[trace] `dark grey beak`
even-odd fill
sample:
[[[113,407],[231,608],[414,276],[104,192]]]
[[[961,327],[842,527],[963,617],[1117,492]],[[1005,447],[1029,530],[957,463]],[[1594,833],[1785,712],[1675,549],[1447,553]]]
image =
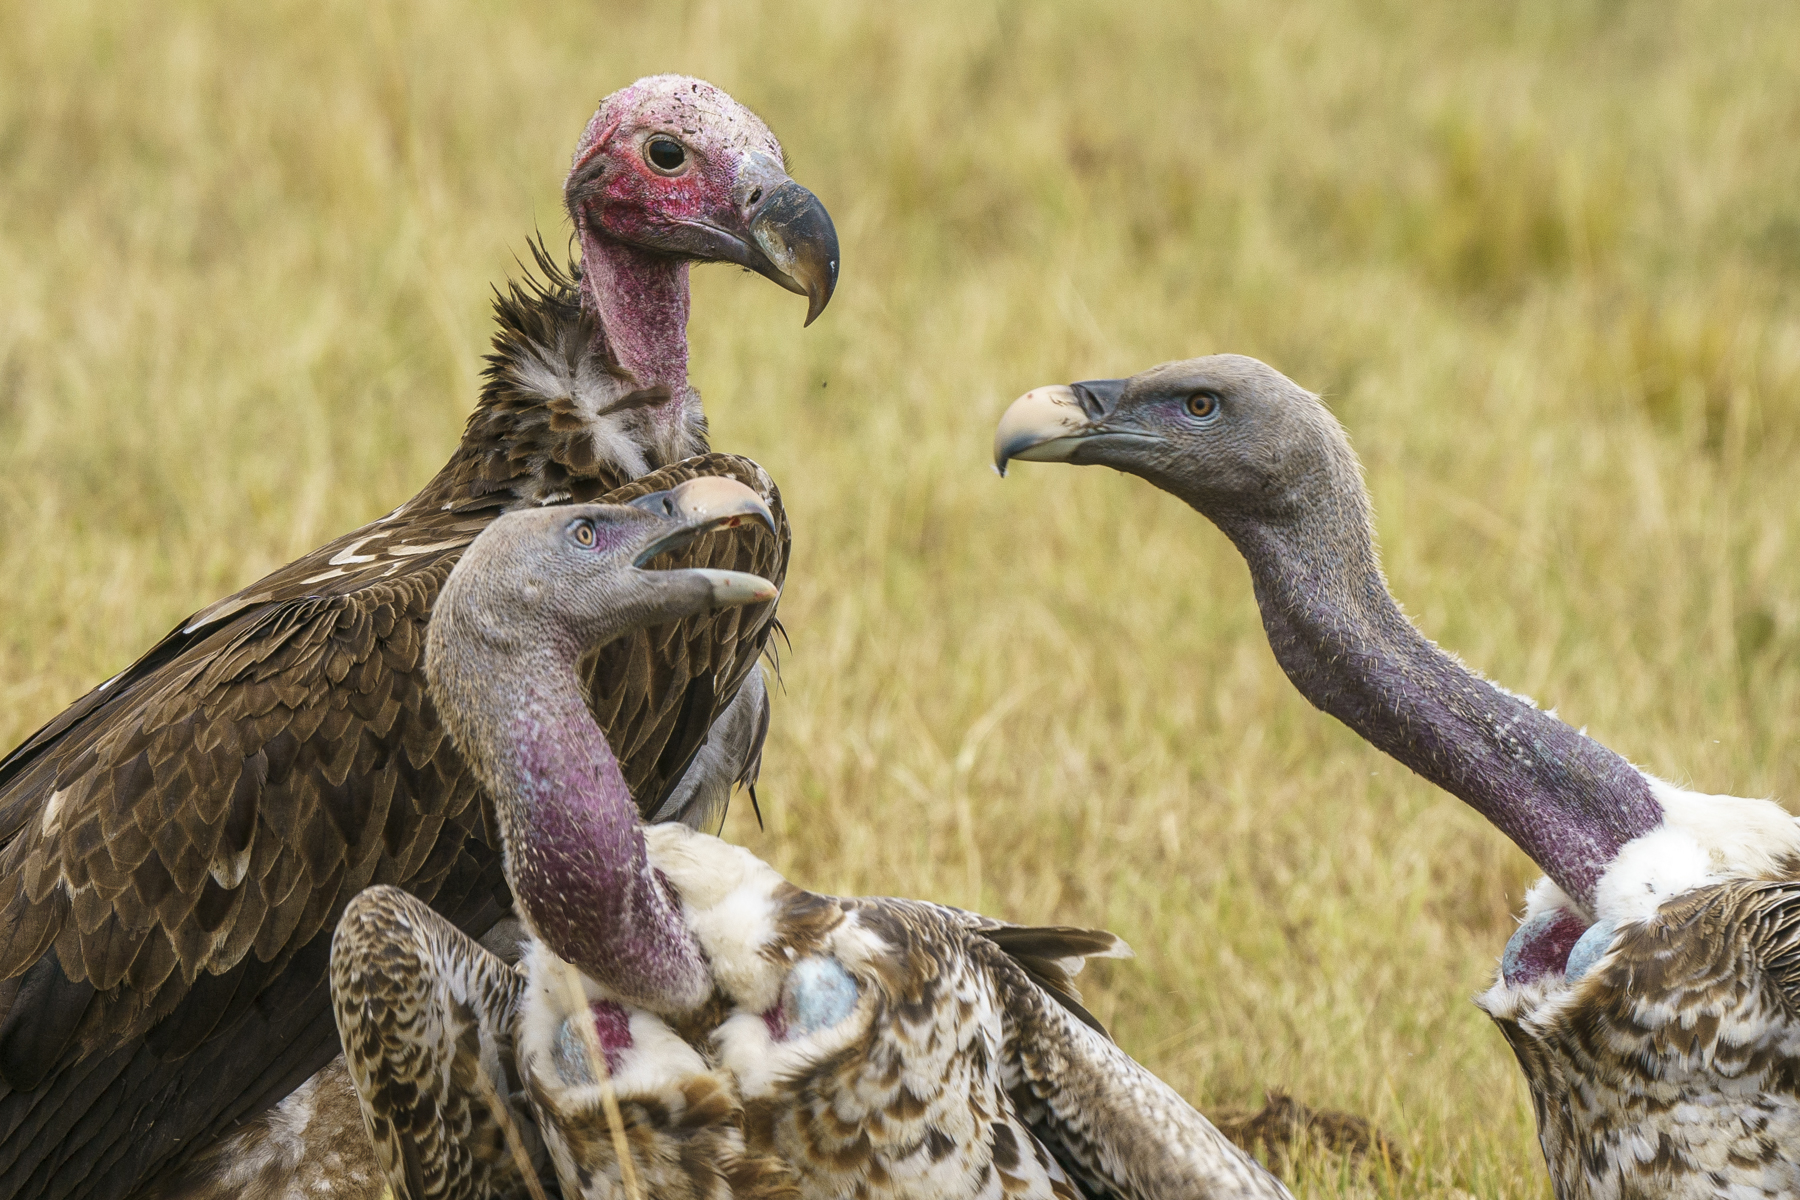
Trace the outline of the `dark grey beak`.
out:
[[[739,161],[731,194],[741,226],[730,238],[737,244],[719,256],[738,263],[809,299],[807,326],[824,310],[834,291],[838,272],[839,250],[835,227],[827,210],[814,194],[790,178],[779,161],[764,151],[747,151]]]
[[[756,252],[743,264],[794,292],[808,296],[809,304],[805,325],[810,325],[827,306],[835,289],[839,263],[839,247],[834,225],[828,211],[812,192],[790,179],[785,179],[763,195],[753,209],[748,228]]]

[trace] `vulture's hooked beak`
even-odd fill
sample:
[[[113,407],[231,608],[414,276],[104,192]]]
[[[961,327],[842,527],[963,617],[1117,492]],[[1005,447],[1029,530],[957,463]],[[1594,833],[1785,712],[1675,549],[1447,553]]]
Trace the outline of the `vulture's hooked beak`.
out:
[[[809,304],[805,325],[810,325],[825,308],[834,291],[839,265],[839,245],[830,214],[814,194],[790,178],[772,157],[757,151],[746,155],[739,168],[733,195],[746,221],[747,240],[739,242],[745,253],[740,263],[793,292],[808,296]]]
[[[742,525],[747,520],[760,521],[773,535],[776,526],[770,508],[753,490],[738,481],[720,476],[704,476],[635,500],[630,505],[660,518],[659,527],[652,530],[645,545],[636,553],[633,566],[641,567],[655,556],[683,548],[705,534]],[[775,585],[762,577],[743,572],[703,568],[691,568],[678,573],[703,577],[710,588],[713,608],[771,600],[778,594]]]
[[[994,458],[996,471],[1004,477],[1009,460],[1069,462],[1085,439],[1107,432],[1106,419],[1129,381],[1118,379],[1042,387],[1029,391],[1013,402],[1002,416],[994,434]]]

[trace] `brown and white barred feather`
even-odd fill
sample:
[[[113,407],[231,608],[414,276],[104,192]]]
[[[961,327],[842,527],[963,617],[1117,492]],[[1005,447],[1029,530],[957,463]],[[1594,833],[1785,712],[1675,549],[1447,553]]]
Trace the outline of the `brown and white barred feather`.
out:
[[[956,909],[908,900],[834,898],[796,888],[747,851],[677,825],[645,830],[652,861],[677,890],[714,971],[715,998],[699,1012],[666,1016],[621,1006],[539,945],[526,950],[523,994],[484,982],[508,972],[498,959],[471,973],[484,951],[416,903],[404,923],[366,921],[359,898],[340,934],[392,981],[352,983],[343,969],[334,970],[335,998],[370,1128],[400,1147],[385,1153],[395,1196],[491,1194],[466,1189],[424,1190],[414,1180],[474,1179],[474,1170],[432,1164],[485,1164],[498,1195],[518,1181],[497,1169],[495,1132],[478,1124],[473,1098],[448,1094],[480,1073],[500,1088],[493,1057],[505,1043],[486,1031],[512,1020],[517,1084],[565,1198],[624,1200],[625,1196],[753,1200],[1021,1198],[1171,1200],[1180,1197],[1286,1197],[1286,1190],[1173,1092],[1115,1046],[1081,1007],[1073,980],[1086,958],[1129,953],[1113,935],[1083,929],[1016,927]],[[396,1015],[356,1033],[356,990],[373,988]],[[604,1096],[611,1087],[634,1179],[627,1185]],[[413,975],[447,968],[463,981],[447,987]],[[459,997],[482,1013],[430,1014]],[[445,1112],[442,1125],[394,1115]],[[465,1032],[453,1047],[441,1031],[453,1024]]]
[[[410,1200],[465,1200],[523,1192],[524,1182],[513,1146],[529,1151],[534,1144],[517,1102],[515,1025],[525,980],[422,902],[393,887],[375,887],[360,893],[347,908],[333,940],[331,974],[333,1002],[349,1073],[377,1159],[398,1196]]]
[[[1551,1181],[1560,1200],[1690,1200],[1725,1195],[1746,1199],[1800,1196],[1800,886],[1789,861],[1786,880],[1740,880],[1698,889],[1665,903],[1649,921],[1622,926],[1596,965],[1572,983],[1557,973],[1518,988],[1499,983],[1479,1000],[1509,1041],[1529,1084]]]
[[[1080,1197],[1083,1187],[1122,1200],[1287,1196],[1285,1189],[1182,1099],[1115,1046],[1079,1004],[1072,979],[1086,958],[1129,953],[1117,938],[1097,931],[1009,926],[960,910],[909,900],[833,898],[795,888],[748,851],[680,827],[646,829],[652,860],[684,898],[684,914],[710,959],[717,987],[735,1007],[712,1038],[720,1064],[735,1078],[747,1112],[749,1148],[788,1160],[806,1197],[864,1196],[901,1198]]]
[[[710,1059],[705,1042],[691,1044],[662,1017],[641,1008],[620,1005],[538,943],[528,951],[524,965],[529,981],[519,1027],[519,1069],[564,1200],[800,1200],[793,1172],[783,1160],[746,1150],[744,1114],[734,1079]],[[599,1009],[609,1009],[619,1035],[603,1050],[597,1037],[587,1041],[578,1025],[592,1026]],[[631,1178],[629,1185],[617,1151],[621,1140],[627,1149]],[[615,1127],[606,1102],[609,1088],[619,1123]],[[704,1018],[689,1034],[705,1034]]]
[[[654,1013],[611,1005],[630,1025],[627,1044],[607,1051],[604,1070],[582,1053],[578,1022],[594,1020],[588,1004],[609,1005],[607,997],[540,946],[531,944],[517,970],[465,936],[437,913],[395,889],[376,887],[355,898],[339,925],[333,953],[333,998],[350,1068],[338,1094],[350,1097],[356,1132],[367,1129],[362,1159],[349,1156],[350,1176],[310,1190],[300,1180],[319,1171],[290,1171],[268,1200],[375,1198],[384,1182],[396,1200],[473,1200],[529,1194],[521,1158],[534,1175],[551,1174],[567,1200],[799,1200],[786,1164],[745,1151],[743,1111],[733,1081]],[[345,1140],[343,1111],[322,1112],[308,1135],[316,1151]],[[620,1135],[628,1150],[632,1185],[627,1187],[617,1148]],[[604,1099],[610,1087],[620,1121],[616,1134]],[[495,1103],[504,1105],[513,1140],[496,1115]],[[329,1069],[314,1082],[336,1082]]]
[[[187,1161],[182,1168],[157,1180],[136,1200],[380,1200],[388,1185],[367,1133],[356,1093],[341,1055],[278,1104]]]

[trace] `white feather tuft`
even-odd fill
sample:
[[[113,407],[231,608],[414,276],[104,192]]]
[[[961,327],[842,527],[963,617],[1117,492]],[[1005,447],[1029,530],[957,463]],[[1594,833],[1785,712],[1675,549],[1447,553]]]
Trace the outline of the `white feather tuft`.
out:
[[[1547,876],[1541,878],[1527,891],[1524,912],[1521,923],[1546,912],[1567,911],[1588,920],[1588,914]]]
[[[739,1004],[760,1013],[777,1003],[788,964],[777,964],[762,951],[777,939],[775,893],[785,882],[781,875],[749,851],[676,823],[647,826],[644,831],[651,864],[666,876],[682,898],[686,921],[711,963],[715,981]]]
[[[1664,903],[1693,889],[1727,880],[1773,877],[1785,859],[1800,855],[1800,823],[1771,800],[1696,793],[1646,775],[1665,816],[1662,826],[1624,845],[1595,886],[1595,916],[1618,924],[1646,920]]]

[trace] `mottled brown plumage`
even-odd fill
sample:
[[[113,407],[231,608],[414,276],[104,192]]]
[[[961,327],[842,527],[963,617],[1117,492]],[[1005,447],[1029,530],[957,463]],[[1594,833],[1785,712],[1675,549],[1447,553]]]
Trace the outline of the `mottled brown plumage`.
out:
[[[1282,1197],[1287,1191],[1181,1098],[1118,1048],[1080,1004],[1073,978],[1087,958],[1127,953],[1119,939],[1098,930],[1013,926],[960,910],[904,899],[831,897],[796,888],[746,850],[682,827],[646,829],[652,861],[682,895],[685,915],[708,955],[717,987],[735,1008],[710,1039],[719,1062],[733,1076],[745,1104],[748,1148],[789,1162],[805,1198],[859,1196],[914,1200],[986,1197]]]
[[[357,1098],[341,1055],[274,1106],[135,1194],[136,1200],[380,1200],[387,1183],[363,1123]]]
[[[120,1196],[296,1087],[334,1052],[324,979],[330,925],[348,898],[370,882],[401,882],[469,930],[491,925],[508,901],[475,783],[445,739],[419,683],[424,624],[439,585],[469,539],[506,508],[589,499],[706,450],[705,419],[686,374],[690,263],[733,261],[809,298],[808,321],[828,303],[839,269],[835,231],[820,201],[786,175],[781,147],[761,119],[705,81],[668,75],[644,78],[605,99],[584,132],[563,192],[582,263],[563,277],[537,252],[550,283],[501,296],[486,388],[454,458],[420,494],[399,509],[195,615],[124,672],[81,699],[0,763],[0,1189],[67,1197]],[[677,786],[716,717],[728,710],[771,625],[767,609],[645,635],[587,665],[591,699],[647,806],[659,815],[712,820],[726,788]],[[745,555],[779,576],[786,535],[764,542],[694,548],[732,565]],[[768,481],[745,460],[710,458],[687,469]],[[754,750],[734,764],[710,754],[703,767],[755,771]],[[740,707],[732,722],[734,743],[758,726]],[[698,807],[674,814],[672,797]]]
[[[547,1148],[551,1176],[567,1200],[627,1200],[631,1195],[667,1200],[801,1200],[801,1185],[791,1164],[748,1145],[744,1107],[735,1080],[719,1066],[707,1040],[712,1028],[703,1014],[724,1012],[722,1006],[704,1006],[686,1023],[618,1002],[538,943],[523,964],[529,981],[519,1020],[520,1074],[524,1080],[533,1123]],[[584,1044],[583,1025],[596,1031],[600,1019],[607,1020],[606,1034]],[[610,1088],[615,1109],[609,1114],[605,1090]]]
[[[529,1195],[528,1170],[548,1194],[588,1198],[625,1197],[614,1129],[605,1110],[591,1052],[578,1047],[569,1019],[589,1019],[582,980],[567,988],[566,966],[538,947],[517,969],[509,968],[426,906],[395,889],[377,886],[351,901],[334,942],[333,985],[361,1100],[347,1071],[320,1072],[319,1085],[331,1090],[330,1104],[311,1103],[304,1148],[282,1163],[281,1189],[253,1200],[376,1200],[383,1186],[401,1200],[472,1200]],[[783,1161],[745,1149],[743,1109],[733,1080],[660,1017],[629,1009],[632,1045],[610,1049],[608,1076],[639,1197],[666,1200],[799,1200],[793,1172]],[[153,1200],[219,1200],[238,1195],[220,1175],[206,1187]],[[332,1176],[318,1167],[322,1157],[354,1143]],[[501,1126],[496,1105],[504,1109],[512,1134]],[[276,1111],[297,1110],[297,1095]]]
[[[404,1180],[412,1198],[515,1193],[523,1187],[508,1138],[508,1124],[525,1161],[531,1160],[530,1125],[522,1135],[513,1018],[524,988],[524,978],[418,900],[395,888],[380,886],[364,890],[347,908],[334,937],[332,981],[350,1075],[361,1096],[367,1097],[368,1133],[384,1175]],[[378,1061],[389,1069],[371,1074],[367,1066]]]
[[[746,1155],[736,1090],[651,1009],[674,996],[703,1001],[712,988],[671,895],[646,859],[639,815],[613,751],[583,704],[579,665],[594,647],[689,614],[756,605],[775,594],[768,579],[739,573],[656,568],[656,561],[720,528],[774,517],[752,488],[711,477],[623,505],[586,505],[512,513],[486,529],[455,569],[431,618],[428,688],[456,742],[493,796],[506,867],[524,923],[538,935],[523,981],[425,906],[390,888],[374,888],[352,901],[333,938],[331,991],[346,1058],[376,1155],[395,1194],[405,1200],[503,1194],[534,1178],[543,1163],[525,1148],[543,1144],[564,1196],[607,1197],[639,1191],[661,1197],[791,1196],[785,1170]],[[607,1021],[586,1054],[578,1044],[597,1018]],[[516,1114],[503,1099],[522,1089],[526,1102]],[[580,956],[581,973],[561,955]]]
[[[693,1013],[662,1015],[620,1004],[590,979],[569,980],[569,968],[539,944],[526,954],[523,994],[474,984],[505,968],[429,910],[390,889],[372,889],[351,904],[334,947],[334,986],[364,1110],[379,1142],[413,1110],[453,1113],[445,1123],[412,1122],[406,1157],[418,1167],[392,1181],[396,1197],[459,1200],[523,1193],[518,1156],[470,1117],[484,1091],[469,1084],[479,1067],[495,1095],[510,1095],[527,1158],[569,1197],[616,1200],[627,1195],[593,1057],[604,1054],[640,1196],[817,1200],[852,1195],[929,1200],[969,1197],[1285,1197],[1285,1191],[1187,1104],[1112,1044],[1081,1006],[1073,978],[1085,957],[1120,953],[1118,939],[1094,930],[1013,926],[956,909],[905,900],[827,897],[791,886],[747,852],[674,825],[646,830],[652,862],[677,889],[717,974],[714,998]],[[341,1103],[311,1131],[321,1148],[346,1143]],[[439,1031],[456,1020],[485,1033],[454,1044]],[[480,994],[490,1007],[471,1015],[452,999]],[[517,1067],[483,1054],[511,1040]],[[340,1187],[321,1193],[333,1200],[362,1200],[363,1192]],[[582,1025],[596,1032],[584,1051]]]
[[[1788,1197],[1800,1194],[1800,922],[1800,859],[1790,857],[1764,879],[1742,879],[1690,891],[1664,904],[1649,920],[1621,925],[1586,971],[1555,971],[1525,982],[1500,981],[1478,1001],[1504,1033],[1530,1086],[1540,1139],[1556,1194],[1564,1200],[1700,1200],[1703,1196]]]
[[[584,648],[697,606],[744,603],[773,590],[760,578],[634,568],[650,549],[762,510],[747,488],[706,479],[624,508],[601,506],[508,514],[483,533],[449,580],[430,625],[430,691],[454,737],[495,798],[509,881],[537,945],[527,954],[528,985],[516,1019],[502,1002],[469,1028],[515,1024],[520,1076],[563,1194],[610,1200],[649,1180],[652,1195],[748,1196],[755,1180],[791,1181],[801,1196],[949,1200],[961,1197],[1285,1197],[1285,1189],[1174,1093],[1118,1049],[1080,1005],[1073,978],[1088,957],[1127,952],[1113,935],[1091,930],[1015,927],[955,909],[900,899],[841,899],[797,889],[748,851],[678,824],[641,825],[612,752],[581,705],[574,671]],[[410,923],[365,924],[360,899],[340,926],[333,952],[333,998],[357,1090],[397,1197],[477,1194],[478,1163],[493,1162],[493,1139],[456,1145],[459,1121],[420,1124],[411,1113],[467,1111],[445,1035],[448,995],[472,995],[466,958]],[[770,1167],[735,1176],[746,1159],[766,1160]],[[461,1057],[473,1063],[482,1048],[465,1040]]]
[[[445,736],[420,682],[425,626],[436,592],[468,541],[508,506],[643,494],[702,473],[724,473],[755,486],[780,510],[773,483],[749,460],[716,454],[669,466],[640,485],[596,451],[587,427],[595,404],[630,402],[629,384],[603,370],[570,279],[554,276],[543,289],[515,288],[496,305],[500,325],[481,402],[452,461],[410,502],[187,619],[130,668],[80,700],[0,763],[0,1147],[0,1185],[59,1194],[108,1194],[289,1091],[336,1053],[323,980],[330,926],[350,896],[372,883],[401,883],[477,933],[504,911],[506,895],[475,783]],[[607,648],[589,667],[593,704],[647,810],[655,811],[754,662],[772,626],[771,605],[645,632]],[[785,524],[777,537],[749,532],[715,536],[687,550],[685,559],[781,577],[788,547]],[[695,423],[676,452],[703,450],[703,427]]]

